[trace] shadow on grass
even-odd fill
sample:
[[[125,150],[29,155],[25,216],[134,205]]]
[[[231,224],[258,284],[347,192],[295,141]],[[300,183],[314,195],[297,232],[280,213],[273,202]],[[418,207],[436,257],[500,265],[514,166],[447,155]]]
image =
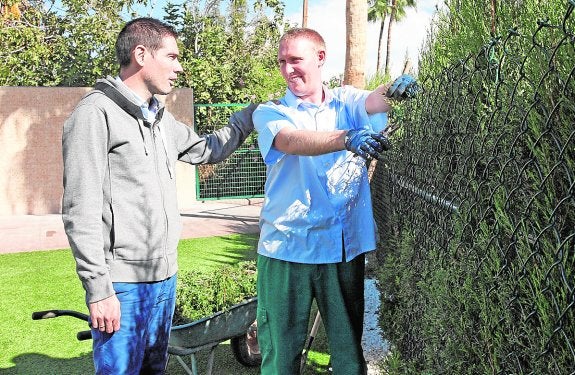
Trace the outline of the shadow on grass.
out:
[[[91,353],[75,358],[70,359],[54,358],[43,354],[33,353],[19,355],[13,359],[14,366],[9,368],[0,368],[1,375],[43,375],[47,374],[80,375],[93,374],[94,372]],[[254,375],[259,373],[259,367],[252,368],[244,366],[235,360],[228,342],[218,346],[215,351],[213,375],[224,374],[247,375]],[[174,356],[170,356],[166,375],[186,375],[186,371],[182,368]],[[207,367],[207,350],[197,353],[198,374],[205,374]],[[184,359],[187,365],[191,367],[189,356]]]
[[[83,375],[94,373],[91,354],[87,354],[80,357],[69,359],[53,358],[46,355],[33,353],[19,355],[13,359],[15,366],[8,368],[0,368],[1,375],[41,375],[50,374]],[[214,359],[213,375],[255,375],[260,373],[259,367],[248,367],[244,366],[237,361],[233,355],[228,342],[220,344],[216,349]],[[310,358],[304,372],[305,375],[320,374],[328,374],[328,367],[325,363],[321,364]],[[186,371],[182,368],[175,357],[171,355],[168,365],[166,375],[186,375]],[[207,367],[207,351],[197,353],[198,374],[205,374]],[[191,367],[189,357],[183,358],[187,365]]]
[[[212,375],[253,375],[260,374],[259,367],[247,367],[238,362],[233,355],[228,340],[218,346],[215,350],[213,369]],[[328,365],[329,358],[321,353],[317,353],[312,351],[309,358],[306,366],[302,375],[308,375],[329,374]],[[175,356],[171,356],[168,365],[166,375],[182,375],[186,374],[185,370],[179,364]],[[198,374],[206,374],[208,351],[200,351],[196,356],[198,367]],[[191,367],[189,355],[183,358],[187,365]]]
[[[43,354],[33,353],[19,355],[13,359],[14,366],[7,368],[0,368],[1,375],[35,375],[56,374],[77,375],[94,374],[94,368],[91,354],[87,354],[77,358],[64,359],[60,358],[53,358]],[[238,362],[233,355],[228,341],[219,345],[215,350],[213,373],[215,375],[224,375],[228,374],[241,375],[255,375],[260,373],[259,367],[247,367]],[[304,371],[304,375],[321,374],[328,374],[328,367],[323,359],[321,364],[310,358]],[[170,356],[166,375],[186,375],[186,371],[182,368],[174,356]],[[205,374],[207,367],[207,352],[204,351],[197,354],[198,373]],[[183,358],[187,365],[190,366],[190,362],[189,358]]]
[[[214,355],[214,360],[212,374],[215,375],[227,375],[231,374],[236,375],[254,375],[259,374],[259,367],[247,367],[238,362],[234,356],[228,340],[218,346],[215,350]],[[168,364],[166,375],[184,375],[186,372],[176,359],[176,357],[171,355]],[[208,350],[197,352],[196,355],[198,370],[198,374],[206,374],[208,355]],[[181,357],[187,365],[191,368],[190,356]]]
[[[93,374],[94,372],[91,353],[75,358],[70,359],[54,358],[43,354],[33,353],[28,353],[17,356],[12,360],[15,366],[7,368],[0,368],[1,375],[44,375],[48,374],[79,375]],[[242,375],[254,375],[259,374],[259,367],[246,367],[236,361],[228,342],[218,345],[215,351],[213,371],[213,375],[223,375],[227,374]],[[166,375],[183,375],[187,374],[185,370],[179,364],[175,356],[170,356]],[[196,354],[199,374],[205,374],[207,367],[207,351],[203,351]],[[187,365],[191,367],[189,355],[188,357],[183,358]]]
[[[25,353],[17,356],[11,360],[15,365],[9,368],[0,368],[0,372],[4,375],[19,375],[23,374],[30,375],[60,374],[73,375],[82,375],[94,373],[94,371],[91,354],[87,354],[80,357],[68,359],[54,358],[43,354],[33,353]]]

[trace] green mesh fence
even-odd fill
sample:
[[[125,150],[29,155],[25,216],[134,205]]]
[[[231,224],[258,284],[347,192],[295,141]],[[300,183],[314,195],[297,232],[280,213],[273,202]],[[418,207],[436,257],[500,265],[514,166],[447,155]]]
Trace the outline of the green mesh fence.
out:
[[[540,20],[526,33],[527,25],[492,41],[476,54],[445,68],[441,75],[420,78],[424,90],[417,100],[403,105],[402,118],[394,120],[400,128],[392,136],[395,148],[376,164],[372,182],[374,206],[381,238],[377,255],[381,266],[383,305],[381,310],[383,327],[404,365],[404,372],[422,374],[575,374],[575,29],[574,0],[568,0],[563,19]]]
[[[263,197],[266,169],[257,144],[257,133],[253,132],[239,149],[224,161],[213,165],[203,165],[197,166],[196,185],[196,199],[204,200]],[[194,104],[194,110],[195,128],[199,135],[211,132],[227,124],[232,113],[243,108],[246,104]]]

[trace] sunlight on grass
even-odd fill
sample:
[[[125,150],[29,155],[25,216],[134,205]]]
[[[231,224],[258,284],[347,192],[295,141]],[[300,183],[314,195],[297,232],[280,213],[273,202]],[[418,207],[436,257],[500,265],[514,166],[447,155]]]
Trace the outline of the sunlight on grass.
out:
[[[322,374],[328,374],[329,362],[330,358],[329,354],[322,352],[311,350],[308,355],[306,366],[303,375]]]
[[[0,283],[4,286],[0,303],[0,373],[7,375],[25,374],[29,375],[62,374],[80,375],[92,373],[91,341],[77,341],[76,332],[88,329],[86,322],[70,317],[33,321],[31,317],[32,312],[53,309],[62,309],[86,312],[83,290],[75,272],[75,265],[70,249],[62,249],[0,255]],[[224,265],[232,265],[242,261],[256,260],[257,235],[232,235],[228,236],[182,240],[179,245],[179,270],[201,269],[208,272]],[[260,369],[245,367],[235,360],[227,341],[218,346],[215,353],[214,374],[256,375]],[[324,330],[321,326],[309,354],[305,374],[327,374],[329,358]],[[169,375],[186,374],[175,358],[171,358],[168,368]],[[199,353],[198,366],[205,371],[206,353]],[[315,317],[315,308],[310,316]]]
[[[32,321],[31,312],[52,309],[65,309],[85,311],[84,292],[76,276],[74,262],[69,249],[9,254],[0,255],[0,282],[3,286],[3,297],[0,301],[0,309],[2,313],[0,320],[0,371],[9,374],[36,374],[63,373],[61,366],[73,368],[72,373],[93,373],[90,357],[91,342],[78,342],[75,336],[78,331],[87,329],[86,322],[71,318],[64,318],[42,321]]]
[[[93,373],[91,358],[91,341],[77,342],[76,332],[87,329],[87,323],[71,317],[35,321],[31,319],[32,312],[53,309],[64,309],[85,312],[84,292],[75,272],[75,264],[69,248],[61,250],[40,251],[0,255],[0,283],[3,287],[2,296],[0,300],[0,372],[4,374],[84,374]],[[192,269],[212,270],[223,264],[234,264],[242,261],[255,259],[256,235],[233,235],[229,236],[182,240],[179,247],[179,264],[181,270]],[[221,352],[233,360],[230,350]],[[185,373],[174,369],[173,374]]]

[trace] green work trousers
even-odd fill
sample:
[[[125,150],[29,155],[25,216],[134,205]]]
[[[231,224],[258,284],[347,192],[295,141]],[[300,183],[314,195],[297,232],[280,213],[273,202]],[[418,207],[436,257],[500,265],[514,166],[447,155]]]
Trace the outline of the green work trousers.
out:
[[[302,264],[283,261],[262,256],[258,257],[258,277],[257,284],[258,306],[257,310],[258,340],[262,356],[261,375],[297,375],[299,371],[302,352],[305,345],[312,302],[315,298],[328,337],[333,375],[362,375],[368,373],[361,344],[364,313],[364,288],[365,258],[362,254],[351,261],[332,264]]]

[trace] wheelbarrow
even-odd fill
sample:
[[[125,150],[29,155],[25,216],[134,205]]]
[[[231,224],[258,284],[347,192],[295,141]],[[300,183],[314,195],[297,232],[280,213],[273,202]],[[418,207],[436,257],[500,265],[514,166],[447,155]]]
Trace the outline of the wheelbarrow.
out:
[[[197,375],[196,353],[202,350],[209,350],[207,374],[211,374],[213,364],[215,348],[222,342],[229,340],[234,355],[239,362],[246,366],[258,366],[262,360],[257,343],[257,328],[255,324],[257,307],[257,297],[253,297],[222,311],[187,324],[173,326],[170,335],[168,353],[176,357],[181,366],[190,374]],[[192,368],[190,369],[181,357],[190,355]]]
[[[198,368],[195,354],[203,350],[208,350],[207,375],[212,373],[215,349],[220,343],[229,340],[235,358],[242,364],[249,367],[258,366],[261,362],[261,357],[257,343],[257,327],[255,323],[257,306],[257,297],[252,297],[227,309],[217,312],[210,316],[185,324],[172,326],[168,347],[168,354],[175,357],[184,370],[191,375],[198,375]],[[33,320],[53,318],[61,316],[71,316],[88,322],[88,315],[76,311],[66,310],[48,310],[32,313]],[[91,330],[76,333],[78,340],[91,339]],[[191,368],[182,357],[190,356]]]

